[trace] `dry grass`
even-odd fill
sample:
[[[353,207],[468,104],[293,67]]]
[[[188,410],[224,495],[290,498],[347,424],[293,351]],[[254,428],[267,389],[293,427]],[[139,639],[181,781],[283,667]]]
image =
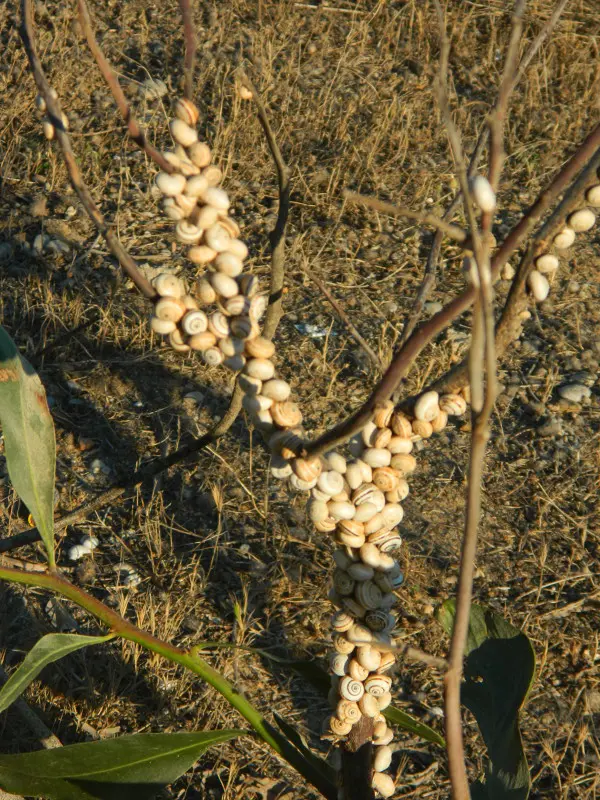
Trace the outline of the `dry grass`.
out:
[[[438,47],[432,6],[419,0],[330,4],[334,9],[309,9],[300,3],[234,2],[198,8],[200,50],[197,77],[202,134],[213,143],[258,275],[268,273],[267,235],[276,206],[276,180],[253,110],[236,94],[235,67],[243,62],[267,100],[276,133],[293,175],[285,315],[278,334],[281,370],[298,393],[309,429],[320,431],[363,400],[374,378],[373,371],[299,267],[308,266],[322,278],[384,362],[389,357],[420,280],[429,236],[408,223],[342,205],[343,187],[424,209],[440,212],[456,187],[446,139],[432,97]],[[506,390],[498,404],[487,471],[476,596],[524,628],[535,644],[540,672],[522,722],[534,783],[532,798],[595,798],[598,791],[599,664],[599,411],[597,387],[590,406],[569,409],[557,401],[556,388],[565,377],[584,369],[597,381],[600,353],[597,235],[593,231],[562,266],[550,301],[537,311],[500,374]],[[17,34],[13,6],[0,6],[3,65],[0,72],[1,246],[0,300],[3,322],[40,373],[53,402],[57,431],[60,511],[68,511],[99,487],[129,473],[141,459],[172,451],[185,433],[204,432],[224,408],[232,383],[226,375],[162,349],[148,332],[145,304],[122,280],[69,189],[58,153],[44,141],[33,110],[34,88]],[[325,655],[328,632],[327,582],[331,545],[308,526],[301,501],[269,482],[265,450],[240,420],[215,454],[207,453],[66,533],[59,562],[69,571],[64,546],[90,530],[102,540],[92,565],[74,576],[143,627],[181,645],[210,641],[274,648],[275,653]],[[40,54],[72,122],[73,142],[90,189],[132,253],[149,268],[179,266],[193,279],[150,190],[155,169],[128,142],[74,21],[72,3],[38,4]],[[114,644],[57,663],[26,696],[65,743],[119,732],[194,729],[238,724],[227,704],[195,679],[128,644]],[[599,18],[592,4],[574,0],[515,95],[507,133],[508,154],[497,234],[502,235],[597,119]],[[406,506],[404,563],[408,578],[401,602],[402,637],[435,654],[446,646],[431,609],[452,593],[460,538],[468,438],[457,424],[425,448]],[[181,39],[176,4],[99,3],[94,10],[99,37],[152,141],[166,148],[169,98],[149,99],[140,88],[148,77],[165,81],[174,95],[181,81]],[[469,150],[494,96],[509,30],[504,2],[450,2],[453,44],[451,62],[457,117]],[[312,794],[258,744],[246,739],[210,753],[168,796],[195,798],[308,797]],[[316,748],[324,706],[311,690],[266,660],[240,651],[216,650],[210,660],[266,713],[279,712],[305,732]],[[2,588],[2,660],[10,669],[40,634],[52,628],[44,593]],[[408,736],[398,734],[398,797],[441,798],[448,796],[443,754]],[[405,665],[395,685],[398,704],[425,720],[440,702],[439,679],[430,668]],[[463,320],[431,346],[405,386],[412,392],[461,357],[468,320]],[[462,285],[459,250],[448,247],[432,301],[446,299]],[[73,255],[34,257],[22,247],[43,231],[73,243]],[[114,564],[133,563],[144,579],[135,595],[116,588]],[[6,536],[24,527],[23,514],[4,482]],[[33,743],[13,733],[18,722],[8,713],[3,719],[2,750],[25,749]],[[549,1],[530,2],[525,39],[530,40],[549,13]],[[471,722],[466,739],[473,772],[482,770],[484,755]],[[328,332],[322,339],[309,338],[294,327],[307,321]],[[90,327],[62,343],[58,337],[88,319]],[[90,620],[69,607],[82,631],[92,630]],[[543,425],[555,416],[561,431],[547,436]],[[92,472],[94,458],[110,467],[110,475]],[[45,196],[47,216],[31,205]]]

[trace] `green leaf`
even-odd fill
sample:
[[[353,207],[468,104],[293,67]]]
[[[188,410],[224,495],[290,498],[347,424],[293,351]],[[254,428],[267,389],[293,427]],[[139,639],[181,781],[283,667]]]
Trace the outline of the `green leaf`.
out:
[[[38,641],[25,657],[20,665],[3,686],[0,692],[0,713],[7,709],[48,664],[52,663],[75,651],[87,646],[105,642],[113,638],[114,634],[94,637],[71,634],[48,634]]]
[[[297,730],[278,715],[274,713],[274,717],[278,725],[287,738],[289,742],[295,746],[302,754],[309,763],[322,775],[324,779],[335,786],[337,780],[337,776],[334,768],[319,756],[312,752],[307,743]]]
[[[19,353],[14,343],[5,330],[0,326],[0,423],[3,431],[8,472],[14,489],[30,511],[46,548],[50,566],[54,566],[53,518],[56,447],[53,422],[48,407],[44,388],[38,376],[32,367]]]
[[[474,800],[526,800],[530,787],[530,778],[519,729],[519,712],[530,690],[535,672],[535,655],[528,637],[492,610],[474,605],[471,609],[463,683],[461,689],[461,701],[475,717],[487,748],[490,761],[486,771],[485,782],[478,782],[472,787]],[[451,634],[455,613],[455,601],[445,602],[438,612],[438,620],[447,633]]]
[[[135,734],[102,741],[71,745],[60,748],[10,756],[0,756],[0,785],[5,791],[54,800],[152,800],[162,788],[170,784],[187,771],[207,748],[245,734],[243,730],[234,729],[194,733],[150,734]]]
[[[406,730],[432,743],[445,747],[445,739],[432,728],[397,708],[390,706],[382,712],[388,720],[402,729]],[[313,661],[307,660],[300,660],[287,663],[300,674],[319,691],[326,697],[331,685],[330,678],[326,671]]]

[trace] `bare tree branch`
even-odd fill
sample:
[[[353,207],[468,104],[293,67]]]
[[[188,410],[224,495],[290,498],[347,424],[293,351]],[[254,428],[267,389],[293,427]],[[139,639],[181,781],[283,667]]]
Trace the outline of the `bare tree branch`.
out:
[[[184,43],[185,47],[184,68],[184,97],[192,102],[193,98],[193,85],[196,50],[196,41],[192,10],[190,0],[179,0],[180,9],[182,17],[184,29]]]

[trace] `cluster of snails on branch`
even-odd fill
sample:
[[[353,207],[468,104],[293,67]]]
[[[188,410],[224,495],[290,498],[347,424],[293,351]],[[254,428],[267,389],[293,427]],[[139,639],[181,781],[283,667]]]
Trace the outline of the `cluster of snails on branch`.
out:
[[[47,140],[52,140],[55,135],[55,127],[49,118],[46,114],[47,106],[45,99],[41,95],[37,95],[35,101],[36,109],[42,116],[42,126],[44,134]],[[64,112],[62,112],[61,117],[62,126],[67,131],[69,127],[68,118]],[[51,87],[50,92],[52,99],[56,100],[58,99],[58,95],[55,89]]]

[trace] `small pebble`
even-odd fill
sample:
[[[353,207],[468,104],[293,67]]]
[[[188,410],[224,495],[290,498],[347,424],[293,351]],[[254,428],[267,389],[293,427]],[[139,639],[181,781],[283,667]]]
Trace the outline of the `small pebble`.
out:
[[[577,383],[563,385],[558,388],[558,393],[561,398],[570,402],[580,404],[591,396],[591,390],[585,385]]]

